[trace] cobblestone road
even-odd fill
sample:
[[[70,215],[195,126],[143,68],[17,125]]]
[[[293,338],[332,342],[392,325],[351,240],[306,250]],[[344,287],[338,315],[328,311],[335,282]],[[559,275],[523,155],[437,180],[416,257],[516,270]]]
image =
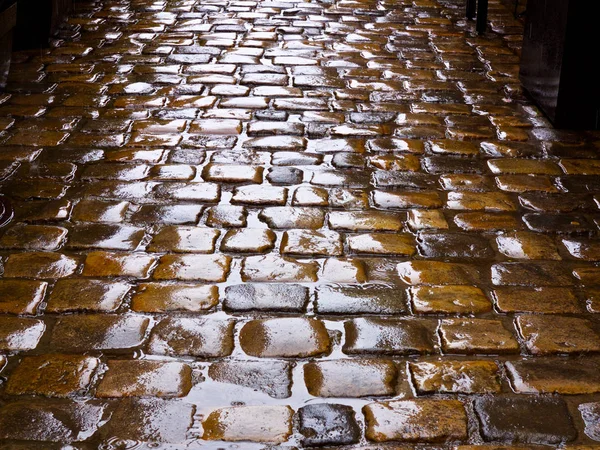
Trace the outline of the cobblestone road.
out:
[[[555,131],[522,94],[517,77],[522,27],[499,2],[490,2],[491,33],[479,38],[463,17],[463,0],[323,1],[119,0],[81,3],[51,50],[16,54],[9,84],[0,101],[0,192],[14,204],[15,217],[1,234],[0,327],[1,374],[0,431],[1,449],[234,448],[353,446],[362,448],[422,444],[448,448],[536,448],[537,444],[583,449],[600,445],[600,240],[600,135]]]

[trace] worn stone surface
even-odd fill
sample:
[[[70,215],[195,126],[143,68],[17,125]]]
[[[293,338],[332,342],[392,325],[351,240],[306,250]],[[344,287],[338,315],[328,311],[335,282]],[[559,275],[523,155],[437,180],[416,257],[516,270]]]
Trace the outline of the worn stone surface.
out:
[[[157,442],[180,443],[185,442],[187,432],[193,424],[194,406],[181,400],[170,400],[150,398],[138,398],[120,400],[109,421],[99,432],[105,438],[115,438],[123,440],[139,440],[149,442]]]
[[[215,243],[220,234],[219,230],[206,229],[194,227],[182,226],[166,226],[159,231],[153,238],[148,247],[148,251],[157,252],[196,253],[213,253],[215,249]]]
[[[0,411],[0,438],[5,439],[67,443],[83,440],[97,430],[105,409],[101,404],[93,403],[79,403],[71,402],[67,403],[41,399],[35,400],[28,399],[3,405]]]
[[[8,317],[5,316],[0,319],[0,350],[5,351],[21,351],[32,350],[36,348],[46,329],[46,325],[42,320],[26,318]]]
[[[213,285],[203,285],[180,283],[173,284],[167,283],[141,283],[132,298],[131,309],[139,312],[160,313],[180,311],[193,312],[199,312],[207,310],[215,306],[218,302],[218,288]]]
[[[575,394],[592,394],[600,391],[600,375],[596,369],[598,362],[597,358],[586,357],[585,359],[568,360],[562,359],[545,359],[514,361],[504,363],[510,378],[514,392],[531,394],[544,393]]]
[[[293,410],[287,406],[241,406],[237,407],[219,409],[210,413],[203,423],[204,432],[203,439],[211,440],[236,441],[247,441],[276,443],[285,442],[292,432],[292,420]]]
[[[265,357],[303,357],[320,355],[329,351],[331,344],[327,330],[322,322],[313,319],[291,318],[254,320],[245,324],[240,332],[240,344],[244,352],[252,356]]]
[[[362,285],[323,285],[318,287],[316,294],[315,310],[319,313],[326,314],[399,314],[406,311],[406,301],[402,291],[384,285],[374,284],[364,284]]]
[[[292,312],[300,312],[304,310],[305,306],[308,301],[309,293],[307,288],[300,285],[292,284],[240,284],[226,287],[223,305],[225,309],[237,312],[250,311],[269,311]]]
[[[594,403],[586,403],[579,405],[579,410],[583,419],[585,423],[585,433],[587,436],[595,441],[600,441],[600,403],[596,402]]]
[[[341,397],[390,396],[395,393],[395,384],[397,373],[396,366],[390,360],[362,359],[353,359],[349,360],[332,360],[308,363],[304,367],[304,379],[308,390],[311,395],[318,397]]]
[[[410,370],[417,392],[421,394],[449,393],[472,394],[499,393],[501,389],[498,366],[494,362],[488,361],[444,361],[442,362],[425,362],[409,363]]]
[[[363,408],[367,426],[366,435],[369,440],[380,442],[394,441],[423,442],[441,442],[463,440],[467,437],[467,417],[463,404],[456,400],[440,400],[419,399],[415,400],[394,401],[382,403],[372,403]]]
[[[309,446],[341,445],[348,444],[352,444],[358,442],[360,434],[360,430],[354,418],[354,412],[352,408],[346,405],[328,404],[312,404],[301,408],[298,410],[299,418],[299,430],[303,437],[302,441],[304,445]]]
[[[577,435],[565,402],[560,399],[544,397],[499,397],[497,398],[482,398],[475,400],[475,410],[480,420],[484,439],[488,441],[504,441],[512,443],[551,444],[557,444],[574,440]]]
[[[582,312],[582,307],[574,291],[571,289],[559,287],[535,287],[531,288],[527,287],[523,288],[519,287],[499,287],[493,290],[493,295],[496,307],[502,312],[525,312],[549,314],[553,314],[570,313],[575,314]]]
[[[50,397],[66,397],[84,394],[90,385],[94,374],[99,365],[99,360],[94,357],[55,354],[53,355],[29,356],[24,358],[19,365],[12,373],[6,387],[6,392],[11,395],[38,395]]]
[[[223,255],[166,255],[161,258],[157,267],[153,274],[153,278],[157,280],[179,280],[183,281],[196,280],[208,282],[221,282],[226,280],[229,271],[231,258]]]
[[[412,306],[414,312],[424,314],[465,314],[484,313],[490,311],[492,306],[490,302],[481,289],[473,286],[460,286],[447,285],[445,286],[426,286],[410,287],[408,291]]]
[[[75,2],[66,20],[53,20],[53,36],[38,49],[12,52],[7,82],[0,95],[0,197],[14,212],[0,228],[0,411],[21,404],[0,434],[0,448],[47,449],[245,447],[381,447],[492,448],[589,447],[596,441],[584,429],[596,420],[581,416],[577,406],[598,402],[597,378],[600,300],[600,141],[597,132],[555,129],[522,89],[518,74],[523,42],[524,2],[490,1],[486,33],[477,33],[475,21],[466,20],[463,0],[338,0],[316,1],[84,0]],[[521,428],[519,438],[486,435],[472,408],[476,398],[567,400],[578,438],[550,441],[532,428]],[[365,403],[422,400],[463,402],[470,420],[466,432],[451,427],[435,408],[414,420],[417,401],[386,425],[365,421]],[[207,442],[203,425],[212,411],[262,406],[293,416],[276,433],[268,430],[271,411],[258,421],[250,412],[227,424],[227,437],[242,442]],[[386,444],[374,442],[372,430],[385,427]],[[301,408],[311,411],[312,424],[301,428]],[[345,406],[351,406],[360,434],[348,433],[352,414]],[[96,361],[95,369],[78,368],[77,361]],[[322,403],[344,405],[321,414]],[[542,404],[540,414],[555,415]],[[216,426],[211,441],[224,430]]]
[[[435,321],[416,319],[373,319],[359,318],[344,323],[346,331],[346,340],[343,347],[343,351],[348,354],[379,354],[402,355],[432,353],[438,344],[434,334],[436,324]]]
[[[271,397],[280,399],[290,397],[292,380],[291,363],[280,361],[268,361],[225,361],[214,363],[209,367],[208,374],[213,380],[223,383],[227,383],[241,386],[265,393]]]
[[[535,355],[570,353],[577,353],[600,352],[600,335],[594,322],[576,317],[523,315],[516,318],[516,327],[523,338],[528,351]]]
[[[449,353],[470,354],[488,354],[517,353],[519,350],[519,345],[512,332],[506,329],[500,320],[479,319],[466,319],[442,319],[440,326],[440,331],[442,339],[442,346],[444,350]]]
[[[51,312],[60,313],[76,311],[113,312],[118,309],[127,294],[131,288],[130,284],[123,282],[109,282],[101,280],[85,279],[62,279],[57,282],[50,294],[47,301],[46,311]]]
[[[95,314],[91,315],[73,315],[61,317],[52,330],[51,343],[54,350],[70,352],[79,352],[83,349],[90,350],[109,350],[134,348],[142,344],[150,321],[148,317],[135,315],[106,315]]]
[[[135,397],[139,396],[168,397],[183,397],[188,393],[192,385],[191,369],[189,365],[176,362],[167,362],[144,360],[112,360],[107,363],[108,369],[97,387],[96,396],[103,398],[109,397]]]
[[[165,318],[153,328],[148,345],[148,351],[152,354],[174,356],[190,356],[211,357],[226,356],[232,353],[233,347],[233,330],[234,322],[230,320],[217,320],[208,318],[182,317]]]
[[[0,312],[4,313],[21,314],[35,314],[40,304],[43,301],[47,288],[48,283],[25,280],[2,280],[0,283]]]

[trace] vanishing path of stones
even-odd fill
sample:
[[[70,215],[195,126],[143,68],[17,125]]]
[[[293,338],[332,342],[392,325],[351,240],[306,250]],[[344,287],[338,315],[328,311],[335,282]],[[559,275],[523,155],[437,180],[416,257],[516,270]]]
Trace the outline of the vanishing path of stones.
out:
[[[375,449],[428,443],[438,448],[534,448],[539,444],[588,450],[600,441],[600,240],[600,135],[556,131],[522,94],[517,77],[522,26],[497,0],[490,3],[491,32],[480,38],[463,18],[463,0],[341,0],[337,1],[111,0],[76,4],[76,11],[49,50],[15,54],[9,85],[0,98],[0,192],[13,203],[16,215],[0,236],[0,365],[0,449],[240,448],[341,446]]]

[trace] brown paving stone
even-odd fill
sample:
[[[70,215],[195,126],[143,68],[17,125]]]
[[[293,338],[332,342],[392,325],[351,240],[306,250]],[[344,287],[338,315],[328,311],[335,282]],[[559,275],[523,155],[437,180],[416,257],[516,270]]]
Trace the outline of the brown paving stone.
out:
[[[229,230],[225,235],[221,244],[221,251],[235,253],[265,253],[273,249],[276,237],[274,232],[268,229],[240,229],[238,230]]]
[[[99,359],[87,356],[53,354],[55,355],[28,356],[24,358],[16,369],[12,372],[6,387],[6,392],[11,395],[39,395],[49,397],[67,397],[83,394],[89,388],[93,376],[99,365]]]
[[[364,233],[366,234],[353,235],[347,236],[347,240],[348,246],[351,252],[358,254],[393,255],[397,255],[412,256],[416,251],[413,236],[405,235],[399,235],[383,233]]]
[[[561,259],[557,250],[557,246],[551,238],[547,236],[535,233],[521,232],[517,232],[496,236],[496,243],[500,252],[507,257],[517,259],[524,259],[557,260]]]
[[[443,319],[440,324],[440,331],[442,342],[442,348],[446,353],[461,354],[490,354],[519,353],[519,345],[512,332],[506,329],[500,320],[462,318],[460,319]]]
[[[41,320],[27,318],[7,317],[2,317],[0,321],[0,350],[5,351],[14,351],[31,350],[36,348],[46,329],[45,323]]]
[[[479,278],[476,269],[466,264],[439,262],[441,261],[408,261],[397,264],[397,270],[401,280],[408,285],[468,285],[472,284]]]
[[[82,274],[85,276],[96,277],[108,277],[117,276],[143,278],[147,278],[156,262],[156,258],[148,255],[135,253],[113,253],[98,251],[88,253],[85,262]]]
[[[134,250],[139,246],[145,235],[145,230],[139,227],[113,224],[86,224],[73,226],[70,231],[67,244],[67,248],[74,249],[95,249],[93,248],[108,250]]]
[[[442,211],[437,209],[428,210],[418,209],[411,209],[408,214],[407,224],[412,231],[435,229],[448,229],[449,225]]]
[[[4,314],[27,314],[31,315],[35,314],[40,304],[43,300],[48,286],[47,282],[40,282],[25,280],[0,280],[0,312]]]
[[[241,187],[235,188],[232,199],[232,204],[253,205],[271,205],[280,206],[285,205],[287,197],[287,189],[282,187],[268,186],[270,187],[256,186],[245,186]]]
[[[481,210],[493,212],[512,211],[516,211],[516,204],[510,195],[499,192],[448,192],[447,206],[449,209],[474,211],[475,210]]]
[[[600,261],[600,241],[589,239],[566,238],[562,239],[562,243],[570,254],[570,255],[579,260],[592,261]]]
[[[483,313],[491,311],[492,305],[481,289],[473,286],[449,285],[444,286],[428,286],[410,287],[408,291],[412,306],[413,312],[420,314],[472,314]]]
[[[377,442],[397,441],[414,442],[426,442],[430,443],[463,440],[467,439],[467,417],[463,404],[456,400],[444,400],[419,399],[415,400],[404,400],[369,404],[362,409],[366,420],[366,436],[369,440]]]
[[[354,231],[400,231],[403,225],[402,215],[390,213],[376,212],[367,213],[359,211],[345,212],[336,212],[330,212],[328,221],[330,228],[337,230]]]
[[[565,266],[556,262],[546,262],[524,263],[511,262],[507,263],[498,263],[491,266],[491,277],[493,285],[532,286],[568,286],[573,284],[573,279]]]
[[[581,284],[586,285],[596,285],[600,284],[600,268],[587,266],[585,267],[577,267],[573,269],[573,275]]]
[[[96,431],[100,425],[105,407],[100,404],[92,402],[84,403],[67,402],[52,400],[37,399],[33,400],[29,399],[3,405],[0,411],[0,437],[4,439],[25,440],[30,441],[27,445],[32,448],[31,441],[39,441],[63,443],[69,443],[82,440]],[[37,442],[33,446],[44,445],[43,443]]]
[[[129,202],[115,202],[87,199],[85,199],[78,203],[73,209],[72,220],[83,222],[121,222],[125,219],[125,214],[129,206]]]
[[[232,442],[239,441],[244,441],[278,443],[285,442],[292,433],[292,422],[293,410],[288,406],[239,406],[235,407],[218,409],[209,414],[203,423],[204,433],[202,437],[206,440],[215,440]]]
[[[501,389],[498,366],[493,361],[437,361],[433,362],[409,362],[409,367],[416,389],[419,394],[451,393],[456,394],[474,394],[499,393]]]
[[[438,193],[434,192],[396,192],[374,191],[373,196],[373,201],[376,206],[387,209],[400,209],[421,208],[425,209],[432,208],[439,208],[443,206],[443,204]]]
[[[380,354],[401,355],[433,353],[437,345],[437,339],[434,334],[436,322],[427,320],[413,319],[372,319],[360,318],[345,322],[346,340],[343,347],[343,351],[348,354]]]
[[[109,282],[105,280],[81,279],[62,279],[57,282],[48,297],[45,311],[53,313],[78,312],[83,311],[106,312],[114,312],[119,308],[131,288],[130,284],[122,282]]]
[[[327,330],[322,322],[316,320],[297,318],[281,318],[277,319],[254,320],[245,324],[240,332],[240,344],[244,352],[252,356],[263,357],[303,357],[320,355],[328,352],[331,345]]]
[[[310,394],[317,397],[339,397],[390,396],[395,394],[395,383],[397,375],[397,369],[391,361],[385,360],[363,359],[353,359],[349,360],[332,360],[307,363],[304,367],[304,380]]]
[[[0,130],[4,130],[0,167],[3,194],[12,200],[17,215],[0,237],[4,274],[0,289],[0,309],[8,331],[0,361],[9,385],[22,357],[49,357],[48,348],[74,359],[101,357],[104,362],[90,390],[79,390],[75,399],[24,399],[8,393],[0,412],[0,448],[61,448],[73,441],[78,449],[125,445],[177,447],[202,444],[202,424],[214,409],[229,428],[204,437],[255,440],[235,446],[265,446],[271,441],[299,447],[349,445],[375,449],[379,440],[391,439],[393,448],[427,444],[459,448],[517,449],[562,446],[572,437],[559,426],[536,427],[542,422],[559,423],[567,414],[542,403],[528,409],[511,401],[537,402],[536,392],[567,395],[579,437],[573,446],[591,447],[597,416],[589,406],[582,417],[576,407],[596,402],[594,360],[553,350],[547,358],[531,354],[512,322],[524,313],[541,322],[539,335],[554,345],[572,343],[586,349],[600,309],[596,240],[599,225],[600,185],[596,172],[600,146],[596,134],[556,131],[522,94],[517,73],[523,26],[500,3],[490,5],[488,34],[473,38],[460,7],[435,0],[279,4],[262,2],[144,2],[79,5],[46,53],[14,53],[7,93],[0,95]],[[304,321],[307,313],[325,321],[330,349],[311,360],[244,357],[237,335],[248,321]],[[491,419],[496,422],[513,413],[519,419],[496,435],[477,420],[468,397],[469,437],[463,419],[452,421],[435,407],[417,414],[418,402],[382,407],[392,420],[368,423],[358,436],[347,398],[416,395],[438,403],[487,392],[483,399],[510,399]],[[142,383],[131,366],[186,365],[172,357],[200,359],[189,404],[178,400],[106,398],[107,414],[84,410],[102,377],[123,380],[110,394],[183,395],[172,373],[162,381],[153,369]],[[130,310],[154,315],[132,345],[99,349],[118,325],[85,323],[90,313],[113,321],[131,317]],[[479,324],[455,339],[466,351],[490,356],[450,357],[439,342],[449,322]],[[520,341],[525,358],[511,355],[492,362],[502,345],[485,341],[500,323],[507,333]],[[292,367],[296,378],[305,370],[309,395],[335,397],[335,405],[314,400],[299,408],[302,380],[292,390]],[[65,321],[80,325],[69,339],[79,349],[53,349],[52,335],[65,329]],[[282,407],[261,417],[252,407],[258,404],[298,407],[290,437],[291,412]],[[16,314],[44,314],[44,322],[10,323]],[[442,355],[390,361],[389,357],[438,352]],[[230,406],[244,406],[236,419],[227,422]],[[223,251],[233,257],[227,268],[207,262],[223,261]],[[220,276],[196,280],[197,274],[215,269]],[[281,433],[266,429],[264,421],[281,423]],[[522,367],[520,387],[510,366]],[[501,365],[502,394],[498,394],[497,363]],[[287,325],[296,346],[302,335]],[[128,366],[118,373],[105,364]],[[352,332],[363,340],[351,347]],[[234,330],[229,313],[241,322]]]
[[[0,248],[7,249],[21,249],[33,251],[51,251],[56,250],[61,247],[67,234],[67,229],[62,227],[38,225],[33,225],[17,224],[6,231],[0,240]]]
[[[233,349],[233,332],[234,322],[230,320],[222,320],[207,318],[183,317],[165,318],[153,328],[148,347],[149,354],[177,356],[220,357],[230,355]]]
[[[139,396],[166,397],[184,397],[192,387],[192,371],[190,366],[184,363],[143,360],[111,360],[107,362],[108,368],[96,390],[96,396],[101,398],[112,397],[135,397]]]
[[[309,255],[338,256],[343,253],[342,239],[339,233],[331,231],[295,230],[290,230],[283,233],[281,245],[281,254]]]
[[[234,227],[245,227],[247,223],[247,212],[245,208],[241,206],[224,205],[220,205],[209,208],[207,213],[206,224],[212,227],[218,228],[227,227],[225,228]]]
[[[564,399],[541,397],[536,398],[526,397],[513,398],[507,397],[499,397],[497,398],[480,398],[475,401],[475,409],[482,425],[482,433],[485,441],[506,441],[514,443],[555,444],[574,440],[577,436]]]
[[[179,311],[190,312],[201,312],[210,309],[218,304],[218,290],[217,286],[178,283],[174,284],[168,283],[141,283],[132,298],[131,308],[135,311],[142,312],[159,313]]]
[[[108,423],[100,430],[100,434],[104,439],[111,438],[126,440],[138,440],[153,442],[183,443],[186,439],[186,434],[193,424],[193,418],[195,407],[191,404],[182,401],[151,398],[125,399],[119,401]]]
[[[131,315],[126,316],[93,314],[95,315],[75,315],[62,317],[55,325],[52,331],[51,344],[57,351],[78,352],[90,350],[113,350],[133,348],[139,346],[145,338],[145,334],[149,324],[149,319],[143,316]]]
[[[190,226],[166,226],[159,231],[153,238],[148,247],[148,251],[157,252],[194,253],[213,253],[215,249],[215,243],[220,234],[218,230],[208,229]]]
[[[455,214],[454,221],[457,226],[467,231],[478,231],[482,232],[489,231],[511,231],[520,229],[522,226],[519,220],[513,215],[498,213],[475,213],[469,212]]]
[[[136,212],[131,217],[132,222],[139,224],[153,224],[157,223],[174,224],[196,224],[204,208],[198,205],[182,204],[180,205],[144,205]]]
[[[562,316],[545,316],[523,315],[516,318],[516,327],[524,340],[525,346],[531,354],[538,355],[600,352],[600,333],[595,327],[594,323],[586,319]]]
[[[220,282],[225,281],[229,272],[231,259],[230,257],[221,255],[166,255],[161,257],[159,263],[152,277],[156,280],[181,280],[183,281],[194,280],[210,282]]]
[[[214,182],[237,183],[245,183],[249,182],[254,183],[261,183],[263,178],[263,168],[244,165],[226,164],[209,164],[203,169],[202,176],[206,181]]]
[[[505,362],[505,366],[510,379],[513,390],[518,393],[534,394],[541,393],[576,394],[592,394],[600,391],[600,375],[597,370],[598,359],[588,357],[584,359],[543,359],[512,361]]]
[[[492,291],[492,294],[496,308],[501,312],[509,313],[512,312],[525,312],[547,314],[574,314],[582,312],[582,307],[574,291],[568,288],[554,287],[498,287]]]
[[[75,273],[79,265],[78,259],[61,254],[53,253],[34,252],[28,253],[11,254],[5,264],[4,275],[5,278],[37,278],[41,279],[60,278],[66,277]]]

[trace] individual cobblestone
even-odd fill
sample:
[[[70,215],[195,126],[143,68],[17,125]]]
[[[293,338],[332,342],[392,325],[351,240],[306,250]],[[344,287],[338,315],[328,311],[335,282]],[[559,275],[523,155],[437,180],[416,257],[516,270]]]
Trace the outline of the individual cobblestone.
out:
[[[43,300],[48,286],[47,282],[40,282],[25,280],[0,280],[0,312],[12,314],[27,314],[31,315],[35,314],[40,304]]]
[[[277,443],[286,441],[292,432],[292,420],[293,410],[287,406],[239,406],[241,407],[225,408],[211,412],[203,423],[204,431],[203,438],[208,440],[239,441],[247,441]]]
[[[240,331],[240,344],[244,352],[252,356],[265,357],[304,357],[324,354],[330,350],[331,343],[327,330],[322,322],[315,320],[296,318],[281,318],[277,319],[254,320],[246,323]],[[303,336],[302,340],[297,336]]]
[[[503,397],[497,398],[483,398],[475,400],[475,409],[481,421],[484,440],[489,441],[501,440],[514,443],[555,445],[560,443],[574,440],[577,435],[565,402],[560,399],[542,397],[536,398],[521,397],[517,398]]]
[[[6,388],[7,393],[11,395],[38,395],[50,397],[67,397],[84,394],[91,384],[93,376],[99,365],[99,359],[92,357],[56,354],[52,355],[31,356],[25,357],[13,372]]]
[[[169,362],[138,360],[112,360],[107,363],[108,368],[96,390],[96,396],[101,398],[139,396],[168,397],[183,397],[188,393],[192,385],[191,369],[189,365],[176,362]]]
[[[390,396],[395,393],[395,383],[397,375],[397,369],[393,362],[387,360],[365,359],[354,359],[350,360],[333,360],[307,363],[304,367],[304,379],[310,394],[316,397],[341,397]]]
[[[208,318],[182,317],[165,318],[156,325],[152,331],[148,345],[148,353],[159,355],[215,357],[231,355],[233,348],[233,330],[234,322],[229,320],[220,320]]]
[[[224,361],[215,363],[210,366],[208,373],[211,379],[223,383],[229,383],[246,387],[263,392],[274,398],[288,398],[291,394],[291,363],[280,361],[265,361]]]
[[[424,362],[410,363],[409,368],[419,394],[449,393],[472,394],[500,393],[501,389],[498,366],[494,362],[488,361],[445,361],[441,362]]]
[[[360,435],[360,430],[354,418],[354,413],[352,408],[346,405],[326,404],[313,404],[300,408],[298,412],[299,416],[299,427],[300,433],[304,436],[303,440],[303,444],[309,446],[340,445],[357,443]]]
[[[363,408],[367,424],[366,435],[368,439],[377,442],[398,441],[413,442],[417,441],[430,442],[441,442],[463,440],[467,437],[467,417],[462,403],[456,400],[440,400],[419,399],[415,400],[396,401],[381,403],[372,403]],[[431,420],[433,416],[436,420]]]

